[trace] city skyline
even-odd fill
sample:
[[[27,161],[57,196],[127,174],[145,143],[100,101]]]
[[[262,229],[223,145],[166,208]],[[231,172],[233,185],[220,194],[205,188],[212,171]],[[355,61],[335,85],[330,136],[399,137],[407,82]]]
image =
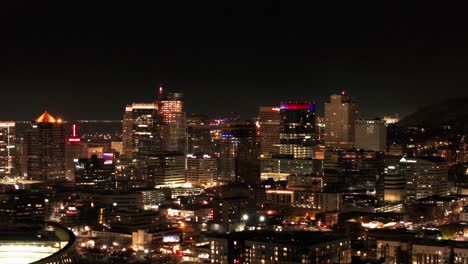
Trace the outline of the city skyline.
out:
[[[258,106],[277,105],[283,101],[316,101],[319,115],[330,94],[345,90],[356,99],[360,112],[370,117],[392,114],[406,115],[429,103],[436,103],[442,100],[467,95],[465,87],[468,81],[464,73],[468,67],[465,48],[468,41],[465,32],[466,18],[454,16],[389,16],[321,14],[302,21],[287,9],[283,17],[267,11],[256,13],[251,11],[237,19],[238,13],[224,9],[219,13],[204,12],[200,13],[166,9],[154,20],[142,14],[137,20],[131,5],[128,12],[105,13],[81,12],[83,7],[71,9],[65,6],[12,4],[3,17],[12,26],[5,29],[0,51],[0,86],[8,100],[0,105],[0,120],[29,120],[44,110],[63,116],[65,120],[84,119],[119,119],[126,104],[133,102],[148,102],[155,98],[161,80],[171,92],[181,92],[185,95],[188,113],[201,113],[217,116],[236,110],[244,119],[258,115]],[[28,109],[16,108],[26,94],[36,100],[27,100]]]

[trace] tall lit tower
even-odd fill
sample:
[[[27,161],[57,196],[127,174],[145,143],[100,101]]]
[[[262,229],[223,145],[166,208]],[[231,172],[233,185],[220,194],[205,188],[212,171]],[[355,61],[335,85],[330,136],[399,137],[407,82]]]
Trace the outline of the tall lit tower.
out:
[[[325,139],[326,146],[345,148],[350,148],[354,146],[355,122],[357,118],[357,107],[345,91],[340,92],[342,93],[331,95],[330,102],[325,103],[324,121],[326,134]]]
[[[313,148],[316,144],[316,133],[315,124],[316,120],[315,107],[314,103],[303,102],[301,103],[283,103],[280,107],[281,120],[280,127],[280,154],[284,154],[293,155],[294,158],[313,158]]]
[[[259,141],[256,132],[256,125],[252,122],[233,121],[223,124],[221,135],[220,169],[219,179],[223,181],[231,181],[238,180],[250,184],[254,184],[260,182]]]
[[[82,151],[81,138],[78,136],[77,131],[77,126],[78,125],[74,124],[71,127],[71,136],[67,139],[65,147],[65,163],[66,177],[71,180],[74,181],[75,175],[75,162],[79,159]]]
[[[269,156],[280,153],[279,152],[280,125],[281,119],[280,107],[260,107],[259,116],[259,123],[260,149],[260,153],[265,156]]]
[[[16,141],[15,132],[15,122],[11,121],[2,121],[0,124],[0,178],[10,175],[14,172],[15,168],[14,164],[16,155],[15,146]]]
[[[123,145],[123,153],[126,158],[131,159],[144,159],[149,155],[159,150],[161,145],[160,138],[161,120],[156,103],[133,103],[126,106],[123,118],[123,131],[122,135]]]
[[[57,119],[52,116],[46,111],[33,122],[31,128],[27,133],[26,140],[27,150],[27,169],[28,177],[33,180],[38,180],[45,181],[65,179],[65,133],[62,119]]]
[[[186,153],[186,114],[184,111],[183,93],[170,93],[166,94],[160,94],[161,99],[159,101],[159,112],[162,118],[162,151],[176,151],[182,153]],[[162,91],[161,87],[160,89],[161,93]]]

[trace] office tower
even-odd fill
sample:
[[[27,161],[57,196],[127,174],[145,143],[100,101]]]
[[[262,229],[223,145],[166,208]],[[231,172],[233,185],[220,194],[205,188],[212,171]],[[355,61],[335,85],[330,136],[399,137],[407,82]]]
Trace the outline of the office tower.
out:
[[[27,168],[28,178],[34,180],[47,181],[65,179],[65,133],[62,119],[57,119],[52,116],[46,111],[33,122],[31,127],[26,136],[27,154]]]
[[[220,166],[220,171],[219,176],[221,181],[231,181],[238,180],[250,184],[254,184],[260,182],[259,142],[256,133],[256,125],[252,122],[237,122],[233,121],[224,124],[222,128],[221,137]]]
[[[280,107],[281,120],[280,127],[280,154],[286,154],[293,155],[294,158],[313,158],[313,148],[316,143],[315,114],[315,104],[313,103],[303,102],[305,103],[283,103]]]
[[[187,153],[186,146],[186,113],[184,112],[183,101],[183,93],[170,93],[166,95],[163,95],[161,100],[158,101],[159,112],[162,118],[162,151],[176,151],[182,153]]]
[[[73,181],[74,180],[75,170],[75,163],[81,156],[82,150],[81,139],[78,135],[77,132],[77,128],[76,124],[73,124],[71,128],[72,132],[69,138],[67,139],[65,147],[65,163],[66,177],[71,180]]]
[[[343,148],[351,148],[354,144],[354,134],[355,132],[354,127],[357,116],[357,107],[355,103],[351,101],[351,98],[344,91],[340,93],[331,95],[330,102],[326,103],[325,104],[324,120],[326,133],[325,142],[327,146]]]
[[[389,156],[384,159],[385,163],[385,167],[383,176],[384,178],[384,201],[389,203],[402,202],[405,200],[406,190],[406,179],[400,167],[400,157],[396,156]]]
[[[150,185],[154,186],[177,187],[183,185],[186,181],[185,162],[186,158],[185,155],[177,152],[159,152],[159,153],[151,155],[147,157],[148,175]]]
[[[123,146],[123,154],[126,158],[144,160],[146,156],[160,150],[161,143],[160,138],[161,119],[157,111],[158,109],[156,103],[133,103],[126,106],[125,112],[123,118],[123,130],[122,134]]]
[[[76,186],[82,190],[92,192],[109,190],[113,189],[112,183],[115,170],[115,166],[113,160],[105,158],[100,159],[95,154],[90,158],[80,158],[75,164],[75,182]]]
[[[18,172],[15,169],[16,157],[17,153],[16,148],[15,123],[13,122],[2,121],[0,124],[0,178],[5,176],[9,176]]]
[[[216,180],[217,174],[217,160],[216,158],[206,154],[188,154],[187,157],[187,181],[192,184],[195,185],[209,186]]]
[[[369,120],[364,120],[360,119],[355,121],[355,148],[360,149],[376,151],[380,151],[382,152],[386,151],[386,137],[387,137],[385,121],[379,119]]]
[[[260,154],[266,157],[279,153],[280,124],[281,120],[281,115],[279,107],[260,107],[259,119],[259,123],[260,149]]]
[[[400,167],[406,178],[406,196],[407,200],[413,200],[434,195],[445,195],[448,191],[448,168],[447,161],[440,157],[434,156],[427,156],[425,157],[419,157],[415,158],[403,157],[400,161]]]
[[[213,152],[211,138],[209,121],[207,116],[203,115],[195,115],[191,114],[187,119],[187,126],[188,148],[188,152],[186,153],[193,154],[201,153],[206,154],[210,154]]]

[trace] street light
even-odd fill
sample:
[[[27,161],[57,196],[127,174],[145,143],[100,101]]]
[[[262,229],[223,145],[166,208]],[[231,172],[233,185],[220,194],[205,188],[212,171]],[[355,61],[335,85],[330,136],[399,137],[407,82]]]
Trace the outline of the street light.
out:
[[[265,220],[265,215],[264,217],[263,215],[259,217],[259,221],[261,222],[264,222]]]
[[[247,214],[244,214],[242,217],[243,222],[244,221],[247,221],[249,217]]]

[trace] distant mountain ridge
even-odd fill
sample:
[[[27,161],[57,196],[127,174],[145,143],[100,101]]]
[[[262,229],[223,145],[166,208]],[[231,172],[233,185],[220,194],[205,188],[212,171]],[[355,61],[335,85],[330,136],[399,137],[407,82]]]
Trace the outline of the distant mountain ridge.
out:
[[[421,108],[415,112],[405,117],[397,123],[398,126],[405,127],[421,127],[439,129],[445,126],[449,125],[454,128],[458,129],[467,130],[468,128],[468,97],[459,97],[457,98],[449,99],[439,103],[429,105]]]

